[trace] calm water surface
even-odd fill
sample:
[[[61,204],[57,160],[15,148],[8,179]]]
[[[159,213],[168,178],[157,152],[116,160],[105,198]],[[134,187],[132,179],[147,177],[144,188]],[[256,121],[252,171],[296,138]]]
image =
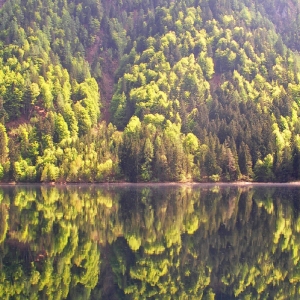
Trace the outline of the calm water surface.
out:
[[[245,187],[209,185],[205,186],[174,185],[170,186],[99,186],[77,185],[68,187],[37,186],[0,187],[0,299],[204,299],[300,299],[300,187]]]

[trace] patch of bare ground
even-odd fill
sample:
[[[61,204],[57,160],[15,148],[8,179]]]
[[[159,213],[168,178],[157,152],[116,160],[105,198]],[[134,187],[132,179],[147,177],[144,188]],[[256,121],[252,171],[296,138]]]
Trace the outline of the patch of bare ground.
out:
[[[23,114],[20,116],[15,120],[10,121],[5,124],[9,131],[19,127],[19,126],[24,124],[28,124],[31,117],[35,115],[35,116],[39,116],[43,118],[43,119],[46,117],[47,113],[44,108],[43,108],[39,106],[33,106],[29,116],[27,117]]]
[[[215,90],[219,85],[220,87],[221,81],[221,75],[216,73],[215,73],[210,81],[210,85],[212,90]]]
[[[41,107],[36,105],[33,110],[35,114],[41,116],[39,117],[45,118],[47,114],[46,110],[45,109]]]
[[[8,134],[9,132],[9,131],[18,127],[23,124],[25,124],[29,123],[28,119],[23,115],[22,115],[15,120],[10,121],[6,123],[5,124],[5,125],[8,130]]]
[[[91,65],[94,59],[96,54],[97,54],[98,50],[101,46],[101,32],[99,32],[96,37],[95,40],[94,44],[89,48],[87,52],[86,59],[89,63]]]
[[[3,4],[7,1],[5,0],[0,0],[0,8],[2,8]]]
[[[113,95],[114,89],[114,74],[118,67],[118,61],[111,58],[107,51],[99,52],[102,46],[102,42],[104,33],[100,30],[96,37],[93,45],[87,50],[86,55],[86,59],[89,63],[91,65],[96,58],[101,57],[101,67],[102,77],[98,82],[100,89],[100,94],[102,105],[102,119],[108,123],[110,120],[110,103]]]
[[[298,5],[289,0],[289,1],[284,2],[276,4],[276,9],[275,16],[276,22],[279,26],[280,31],[281,30],[285,28],[283,27],[286,27],[286,22],[290,22],[290,20],[295,20],[297,16],[296,17]]]
[[[110,104],[113,96],[114,90],[114,74],[118,67],[118,61],[116,60],[112,60],[106,52],[105,51],[102,55],[102,77],[99,83],[100,85],[100,93],[103,106],[102,109],[102,118],[108,123],[110,120]]]

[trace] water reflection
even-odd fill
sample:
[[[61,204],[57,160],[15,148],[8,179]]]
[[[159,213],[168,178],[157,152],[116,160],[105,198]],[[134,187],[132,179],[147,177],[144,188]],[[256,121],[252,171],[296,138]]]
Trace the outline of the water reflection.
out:
[[[234,187],[210,186],[203,187],[181,186],[160,187],[156,186],[75,186],[62,187],[40,186],[0,187],[0,299],[200,299],[297,299],[299,295],[300,267],[299,257],[300,241],[299,188]]]

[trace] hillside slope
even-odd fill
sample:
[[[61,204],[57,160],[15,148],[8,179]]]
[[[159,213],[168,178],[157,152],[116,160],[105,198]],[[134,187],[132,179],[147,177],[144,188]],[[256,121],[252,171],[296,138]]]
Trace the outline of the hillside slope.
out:
[[[297,180],[300,175],[300,124],[298,120],[300,99],[299,75],[299,55],[291,50],[297,49],[298,1],[221,1],[217,0],[179,1],[56,1],[36,1],[14,0],[5,3],[1,9],[0,46],[0,179],[20,181],[95,182],[122,180],[139,181],[202,181],[237,180],[278,181]],[[290,21],[289,14],[297,17],[295,22]],[[270,8],[276,11],[275,16]]]

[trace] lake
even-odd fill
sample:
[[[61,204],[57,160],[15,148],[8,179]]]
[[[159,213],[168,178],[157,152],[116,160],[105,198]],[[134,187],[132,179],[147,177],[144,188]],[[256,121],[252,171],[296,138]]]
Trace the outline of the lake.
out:
[[[299,299],[300,289],[300,187],[283,185],[274,186],[194,185],[86,185],[52,186],[33,185],[0,187],[0,299],[151,299]]]

